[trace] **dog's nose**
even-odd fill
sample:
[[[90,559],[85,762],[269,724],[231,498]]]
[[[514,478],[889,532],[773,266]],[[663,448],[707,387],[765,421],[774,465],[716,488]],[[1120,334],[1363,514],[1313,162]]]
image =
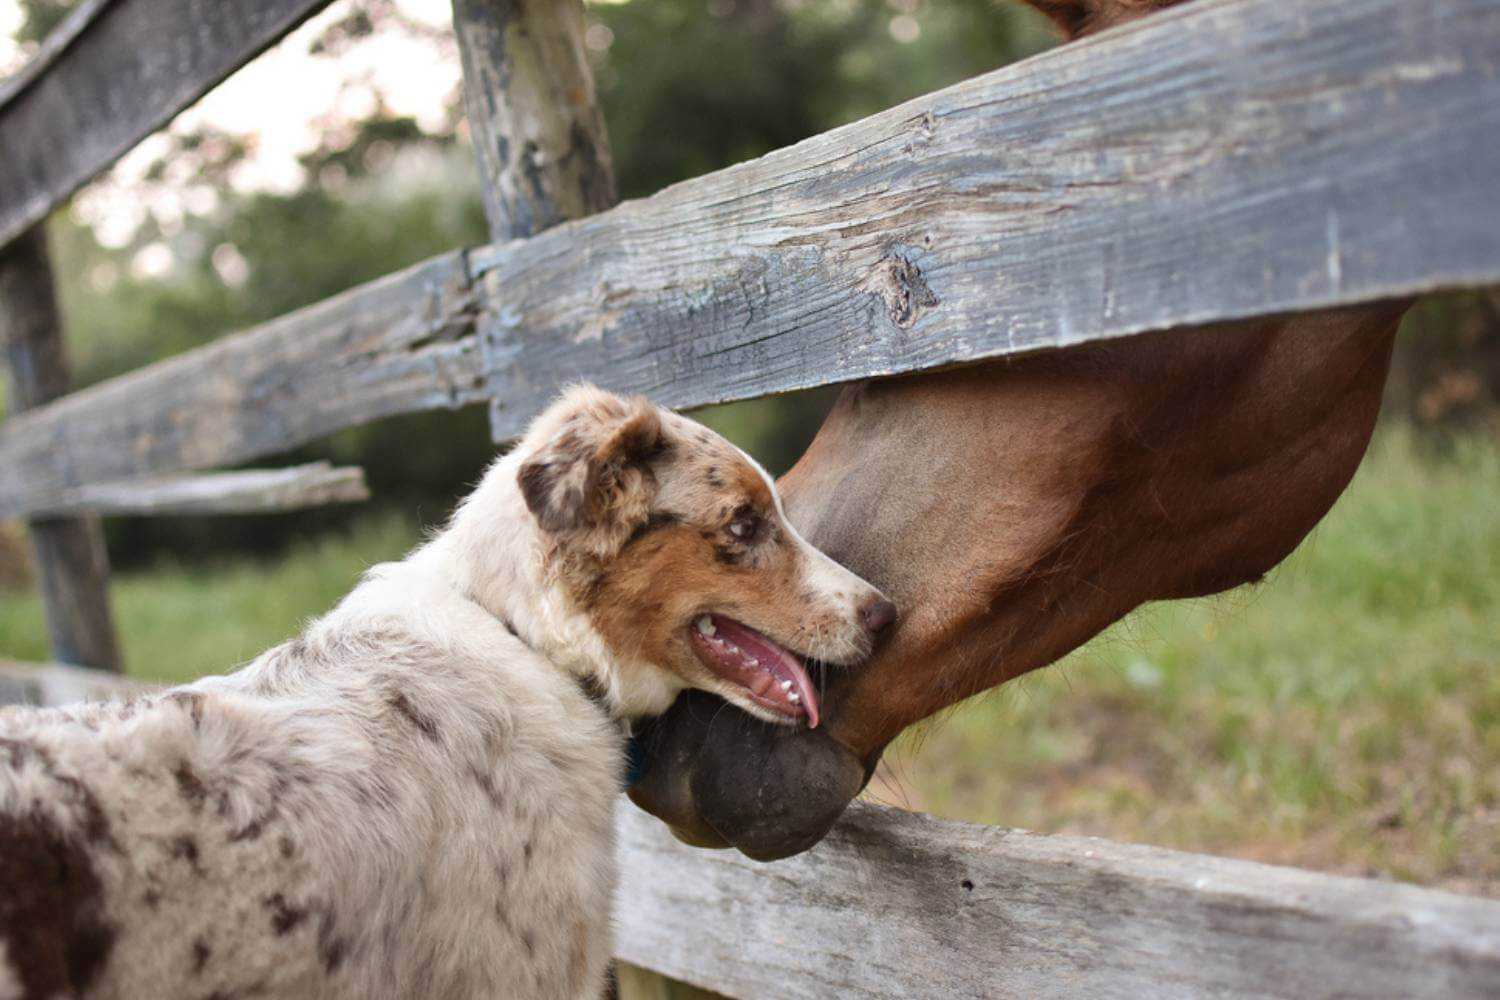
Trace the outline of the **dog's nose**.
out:
[[[876,596],[865,602],[860,609],[860,616],[866,627],[871,633],[878,633],[890,626],[897,619],[897,609],[893,603],[880,596]]]

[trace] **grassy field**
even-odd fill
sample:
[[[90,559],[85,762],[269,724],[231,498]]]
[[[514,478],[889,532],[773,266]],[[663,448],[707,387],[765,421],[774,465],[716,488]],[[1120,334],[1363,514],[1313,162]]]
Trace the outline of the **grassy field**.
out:
[[[352,535],[327,537],[276,563],[245,560],[217,565],[184,567],[166,560],[149,572],[116,575],[111,590],[128,673],[146,679],[176,682],[230,669],[299,631],[301,621],[331,608],[372,564],[399,557],[421,539],[418,524],[389,516],[366,521]],[[0,656],[24,660],[47,659],[47,646],[39,602],[30,591],[0,594]]]
[[[891,753],[870,794],[880,800],[953,817],[1047,831],[1084,833],[1500,895],[1500,505],[1500,445],[1472,440],[1439,457],[1421,454],[1401,427],[1384,428],[1354,485],[1314,536],[1264,584],[1216,600],[1149,607],[1064,662],[964,705],[909,736]],[[114,591],[129,669],[138,676],[174,680],[230,667],[294,632],[303,618],[331,606],[369,564],[400,555],[420,537],[416,523],[388,517],[369,521],[350,537],[329,538],[276,565],[250,562],[189,570],[166,562],[151,572],[121,576]],[[38,605],[27,593],[0,594],[0,656],[35,659],[46,656]]]

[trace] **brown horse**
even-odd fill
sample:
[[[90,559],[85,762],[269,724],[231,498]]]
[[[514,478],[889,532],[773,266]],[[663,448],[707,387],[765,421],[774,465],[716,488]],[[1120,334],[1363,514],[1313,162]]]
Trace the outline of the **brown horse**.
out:
[[[856,671],[827,671],[822,729],[769,727],[704,695],[686,695],[642,740],[645,771],[630,795],[692,844],[737,847],[754,858],[779,858],[815,844],[866,782],[886,745],[908,726],[966,697],[1055,661],[1146,601],[1213,594],[1259,578],[1301,542],[1346,487],[1366,449],[1382,396],[1396,327],[1409,302],[1395,302],[1339,311],[1153,334],[948,372],[858,384],[847,387],[808,451],[780,483],[789,514],[811,541],[889,594],[903,612],[899,626],[875,659]],[[1072,38],[1137,17],[1178,0],[1030,0]]]

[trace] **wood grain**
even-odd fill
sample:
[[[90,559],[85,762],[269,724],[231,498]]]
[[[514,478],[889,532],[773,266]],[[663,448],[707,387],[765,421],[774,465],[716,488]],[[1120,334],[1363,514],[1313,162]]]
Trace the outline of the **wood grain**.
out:
[[[0,467],[16,472],[0,478],[0,511],[11,514],[54,508],[79,486],[112,480],[237,464],[389,415],[476,403],[485,398],[479,380],[473,324],[475,306],[462,253],[450,253],[247,331],[74,394],[40,410],[15,416],[0,426]]]
[[[103,10],[116,0],[79,0],[41,41],[32,57],[18,70],[0,80],[0,106],[6,105],[20,92],[49,71],[71,44],[98,19]]]
[[[679,844],[657,820],[622,802],[617,814],[623,872],[616,899],[617,955],[621,960],[744,1000],[842,997],[1077,998],[1412,998],[1455,1000],[1500,996],[1500,903],[1427,890],[1085,838],[1052,837],[944,821],[855,802],[827,839],[803,856],[762,865],[731,851],[707,852]]]
[[[29,519],[27,527],[52,655],[63,662],[118,671],[122,664],[108,594],[108,563],[101,526],[96,517]],[[0,246],[0,344],[5,350],[12,404],[18,412],[38,407],[67,392],[71,382],[44,227],[38,225],[7,246]]]
[[[478,162],[491,236],[496,241],[532,236],[566,220],[580,218],[610,207],[617,201],[607,138],[583,44],[584,14],[580,0],[525,3],[514,0],[453,0],[453,18],[463,64],[467,121]]]
[[[1322,308],[1500,279],[1500,3],[1483,0],[1207,0],[1188,4],[967,82],[760,158],[474,258],[501,322],[484,328],[498,439],[514,435],[563,380],[586,378],[678,406],[693,406],[1219,320]]]
[[[0,89],[0,247],[43,218],[82,185],[221,81],[323,6],[329,0],[91,0],[73,12],[44,44],[32,63]]]
[[[585,377],[681,408],[973,361],[1155,330],[1500,282],[1500,45],[1500,4],[1484,0],[1202,0],[959,85],[769,155],[531,237],[469,252],[475,289],[458,253],[199,351],[118,379],[0,426],[0,516],[39,508],[60,488],[109,479],[241,463],[382,415],[491,399],[496,437],[513,436],[562,383]],[[364,330],[402,329],[388,341],[343,334],[349,315]],[[423,321],[452,333],[418,348]],[[482,311],[484,336],[469,337]]]
[[[258,469],[209,474],[180,474],[91,484],[64,490],[47,515],[86,512],[104,515],[160,516],[165,515],[218,515],[284,512],[337,503],[361,502],[370,498],[363,469],[355,467],[334,467],[322,461],[280,469]]]
[[[562,0],[542,4],[505,0],[453,0],[454,24],[463,63],[466,111],[476,157],[491,240],[498,246],[610,208],[617,199],[609,145],[583,43],[584,19],[582,0]],[[500,342],[495,333],[510,314],[496,309],[497,300],[483,300],[475,327],[492,333],[478,338],[480,346]],[[494,367],[480,360],[481,368]]]

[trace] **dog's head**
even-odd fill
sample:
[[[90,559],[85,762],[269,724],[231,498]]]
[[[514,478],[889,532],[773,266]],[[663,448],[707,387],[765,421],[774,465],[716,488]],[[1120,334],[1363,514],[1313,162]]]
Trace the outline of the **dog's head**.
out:
[[[638,695],[627,709],[643,713],[662,711],[684,686],[711,691],[764,720],[818,723],[818,694],[806,660],[844,666],[868,657],[877,634],[895,619],[895,607],[876,589],[814,548],[787,522],[771,478],[744,453],[715,432],[639,398],[624,399],[589,386],[571,389],[536,420],[517,450],[515,479],[540,539],[546,586],[559,589],[574,613],[585,617],[604,649],[615,684],[626,692],[656,691],[646,705]]]

